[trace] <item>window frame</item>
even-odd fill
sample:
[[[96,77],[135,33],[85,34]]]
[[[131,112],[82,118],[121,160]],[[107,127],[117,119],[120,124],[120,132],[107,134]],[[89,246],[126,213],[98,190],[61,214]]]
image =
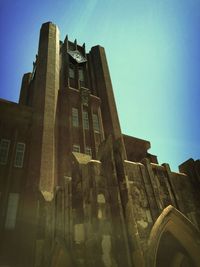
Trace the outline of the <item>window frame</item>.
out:
[[[92,151],[91,147],[86,146],[85,149],[85,154],[90,155],[88,156],[92,156]],[[87,153],[88,152],[90,153]]]
[[[11,141],[8,139],[2,138],[0,144],[0,164],[2,165],[6,165],[8,160],[9,151],[10,149],[10,145]],[[6,153],[4,148],[3,150],[2,144],[5,140],[7,143],[7,144]],[[1,154],[4,149],[5,154],[3,162],[1,159]]]
[[[80,67],[78,69],[78,78],[80,82],[85,82],[85,78],[84,69]]]
[[[89,128],[89,115],[87,110],[83,110],[83,129],[85,130],[89,130],[90,126]]]
[[[78,128],[79,126],[79,109],[74,107],[72,107],[72,125],[74,128]]]
[[[75,73],[75,66],[72,64],[69,65],[68,74],[70,79],[75,79],[76,74]],[[72,74],[72,75],[71,76],[71,74]]]
[[[5,222],[5,229],[8,230],[14,230],[16,225],[17,218],[17,214],[18,210],[20,196],[19,193],[16,193],[12,192],[10,193],[9,193],[7,205],[6,215]]]
[[[72,151],[75,152],[80,153],[80,145],[76,144],[73,144]],[[78,150],[75,149],[78,148]]]
[[[100,133],[100,125],[99,118],[98,114],[94,113],[92,114],[93,128],[95,133]]]
[[[25,143],[21,142],[17,142],[16,147],[15,156],[14,163],[14,167],[19,168],[23,168],[24,160],[25,151],[26,147]],[[20,165],[18,161],[20,160],[16,158],[20,155],[21,157]],[[19,145],[23,145],[23,149],[22,150],[18,148]]]

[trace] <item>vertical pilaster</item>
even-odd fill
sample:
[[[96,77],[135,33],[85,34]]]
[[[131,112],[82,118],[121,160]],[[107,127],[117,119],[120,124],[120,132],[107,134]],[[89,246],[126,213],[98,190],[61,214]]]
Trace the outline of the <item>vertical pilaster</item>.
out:
[[[90,53],[91,55],[93,66],[93,70],[95,79],[95,83],[97,88],[97,93],[99,97],[100,97],[102,101],[101,106],[102,115],[102,119],[104,126],[105,137],[107,138],[110,134],[111,135],[116,139],[120,138],[121,136],[121,131],[115,101],[110,76],[107,62],[104,48],[99,46],[96,46],[92,48]]]
[[[28,90],[29,85],[31,80],[31,73],[27,73],[23,75],[21,87],[19,100],[19,104],[27,105],[25,104],[27,104]]]
[[[172,177],[171,170],[169,164],[165,163],[163,164],[161,164],[165,167],[167,174],[167,180],[165,181],[166,183],[166,185],[168,189],[169,194],[171,201],[172,204],[175,208],[180,209],[178,205],[178,203],[176,197],[175,190],[171,181],[172,181],[173,178]]]
[[[56,25],[55,25],[50,22],[43,24],[40,32],[40,36],[38,56],[36,71],[33,106],[35,108],[34,121],[34,131],[33,142],[36,147],[33,148],[41,152],[39,176],[39,188],[47,200],[52,199],[55,177],[55,129],[55,125],[57,106],[57,98],[59,86],[59,31]]]
[[[160,197],[158,187],[158,183],[156,179],[157,179],[154,174],[149,160],[146,157],[142,162],[145,166],[150,180],[154,195],[156,204],[157,205],[158,213],[158,214],[161,213],[163,207],[162,205],[162,201]]]

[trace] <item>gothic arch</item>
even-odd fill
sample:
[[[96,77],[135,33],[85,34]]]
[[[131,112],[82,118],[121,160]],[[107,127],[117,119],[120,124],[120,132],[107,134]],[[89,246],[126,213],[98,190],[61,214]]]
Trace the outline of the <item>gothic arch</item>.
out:
[[[170,205],[166,208],[163,211],[156,221],[151,231],[148,246],[147,267],[163,267],[158,264],[158,259],[160,251],[161,251],[164,237],[170,237],[170,240],[174,240],[182,250],[182,254],[179,250],[173,255],[174,259],[170,259],[168,250],[164,251],[168,257],[169,263],[165,266],[174,267],[189,266],[200,267],[200,233],[190,221],[179,211]],[[193,263],[191,264],[187,265],[182,265],[185,259]]]

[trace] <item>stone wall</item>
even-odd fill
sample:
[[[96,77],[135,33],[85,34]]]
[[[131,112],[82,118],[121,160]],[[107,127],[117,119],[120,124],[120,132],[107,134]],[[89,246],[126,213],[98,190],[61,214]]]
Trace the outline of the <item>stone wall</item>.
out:
[[[64,244],[65,266],[99,266],[103,267],[140,266],[146,266],[148,260],[149,238],[152,228],[163,210],[170,205],[181,211],[185,215],[198,227],[199,222],[198,211],[193,200],[195,196],[195,191],[192,186],[190,178],[184,173],[177,173],[171,172],[167,164],[160,165],[151,163],[147,159],[140,163],[123,160],[121,174],[119,174],[119,166],[116,168],[117,161],[120,166],[119,157],[116,162],[116,148],[111,139],[109,139],[100,147],[99,160],[93,160],[88,156],[78,153],[73,153],[71,158],[72,170],[72,177],[66,177],[63,187],[57,188],[54,201],[55,213],[55,219],[54,232],[55,236],[52,247],[52,261],[55,265],[55,243]],[[57,257],[57,265],[51,266],[64,266],[60,263],[62,256]],[[124,181],[118,176],[125,175]]]

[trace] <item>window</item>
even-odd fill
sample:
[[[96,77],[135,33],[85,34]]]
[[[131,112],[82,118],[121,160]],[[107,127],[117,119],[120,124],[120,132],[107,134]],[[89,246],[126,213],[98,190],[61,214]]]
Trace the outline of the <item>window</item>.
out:
[[[83,129],[89,129],[89,125],[88,112],[87,111],[83,111]]]
[[[24,155],[25,149],[25,144],[23,143],[17,143],[16,150],[14,165],[16,167],[22,168],[23,166]]]
[[[14,229],[15,227],[16,222],[16,218],[18,206],[19,198],[19,194],[17,193],[10,193],[9,196],[7,210],[5,225],[5,228],[8,229]]]
[[[90,147],[86,147],[85,150],[85,154],[90,155],[91,157],[92,153],[91,148]]]
[[[85,224],[75,224],[74,227],[74,241],[76,244],[80,244],[84,242],[85,238],[84,225]]]
[[[79,68],[79,81],[84,81],[84,73],[82,68]]]
[[[75,73],[74,66],[72,65],[70,65],[69,70],[69,78],[70,78],[74,79],[75,77]]]
[[[5,139],[1,139],[0,148],[0,164],[6,164],[7,162],[8,155],[9,151],[10,144],[10,140]]]
[[[99,123],[98,116],[97,114],[93,114],[93,123],[94,131],[99,133],[100,131]]]
[[[72,123],[73,127],[78,127],[79,125],[78,110],[77,108],[72,108]]]
[[[73,148],[73,152],[79,152],[80,154],[80,146],[79,145],[75,145],[74,143]]]

